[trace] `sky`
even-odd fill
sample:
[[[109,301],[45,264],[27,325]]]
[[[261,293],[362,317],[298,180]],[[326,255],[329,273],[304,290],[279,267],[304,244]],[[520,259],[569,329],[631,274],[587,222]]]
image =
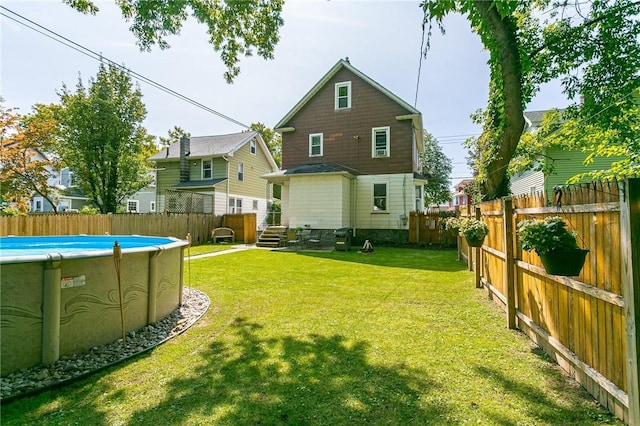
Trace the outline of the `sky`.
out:
[[[8,11],[16,13],[139,74],[241,123],[248,124],[259,122],[273,128],[336,62],[347,56],[353,66],[422,112],[424,129],[438,139],[444,152],[453,162],[452,183],[472,176],[466,162],[467,153],[461,142],[466,138],[480,133],[481,127],[471,122],[470,114],[486,105],[489,79],[488,54],[464,17],[455,14],[444,19],[446,35],[434,30],[428,55],[421,60],[422,12],[417,1],[331,0],[293,0],[286,2],[283,11],[284,24],[272,60],[265,60],[257,56],[240,59],[241,72],[231,85],[226,83],[223,74],[226,70],[218,54],[208,42],[206,27],[189,18],[179,35],[167,38],[171,49],[141,51],[114,1],[95,1],[100,10],[95,16],[81,14],[58,0],[0,0],[1,13],[22,20]],[[1,15],[0,92],[6,108],[18,108],[19,113],[29,113],[35,103],[59,103],[59,93],[64,84],[73,89],[80,77],[85,84],[98,72],[98,61]],[[140,87],[147,110],[144,126],[154,136],[165,136],[176,125],[195,136],[241,132],[243,127],[141,82]],[[527,110],[562,108],[569,104],[558,82],[546,84],[528,106]]]

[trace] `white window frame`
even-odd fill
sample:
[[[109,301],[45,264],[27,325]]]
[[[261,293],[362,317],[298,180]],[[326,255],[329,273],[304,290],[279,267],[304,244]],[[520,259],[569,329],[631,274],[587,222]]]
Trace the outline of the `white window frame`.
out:
[[[42,212],[44,208],[44,198],[42,197],[34,197],[33,200],[33,211],[36,212]]]
[[[149,209],[150,213],[155,213],[156,211],[156,202],[154,201],[150,201],[150,204]]]
[[[259,209],[259,201],[257,200],[253,200],[252,205],[253,203],[253,210],[256,211]]]
[[[323,133],[312,133],[314,134],[309,134],[309,157],[318,157],[323,156]],[[319,154],[314,154],[313,151],[314,146],[313,144],[314,138],[318,138],[319,140]]]
[[[373,182],[372,185],[372,193],[371,191],[372,199],[371,198],[372,211],[375,213],[389,213],[389,182]],[[378,196],[375,195],[376,186],[378,186],[382,184],[385,188],[385,193],[384,197]],[[383,197],[382,204],[380,202]]]
[[[213,163],[212,159],[203,159],[201,162],[201,179],[213,179]],[[210,167],[207,169],[205,169],[205,163],[209,162]],[[209,172],[209,177],[205,176],[205,175],[206,170],[207,171]]]
[[[127,200],[126,205],[126,209],[127,213],[138,213],[140,212],[139,207],[139,200]],[[129,209],[131,204],[135,205],[135,209],[133,210]]]
[[[424,191],[423,186],[417,185],[415,185],[415,203],[416,211],[420,212],[424,210],[424,202],[423,197]]]
[[[231,214],[241,214],[242,212],[242,199],[240,198],[229,198],[228,205],[230,215]]]
[[[242,162],[238,162],[237,167],[237,180],[240,182],[244,182],[244,165]]]
[[[250,142],[250,152],[252,155],[256,155],[257,150],[256,145],[255,139],[254,141],[253,138]]]
[[[351,81],[344,82],[340,82],[335,84],[335,110],[350,109],[351,107],[351,96],[352,92],[351,87]],[[340,89],[345,87],[347,88],[347,96],[339,96]],[[346,106],[340,106],[340,100],[346,98]]]
[[[390,129],[389,125],[384,127],[378,127],[372,128],[372,158],[385,158],[390,157]],[[379,148],[376,143],[376,135],[380,132],[384,132],[386,136],[386,143],[384,149]]]

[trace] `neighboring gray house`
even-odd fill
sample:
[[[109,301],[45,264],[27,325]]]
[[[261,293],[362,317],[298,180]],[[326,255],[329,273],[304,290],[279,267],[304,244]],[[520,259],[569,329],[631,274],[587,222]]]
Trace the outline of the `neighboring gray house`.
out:
[[[154,169],[151,173],[152,177],[151,181],[147,187],[141,190],[124,200],[123,205],[126,212],[131,213],[157,213],[156,204],[156,172]]]

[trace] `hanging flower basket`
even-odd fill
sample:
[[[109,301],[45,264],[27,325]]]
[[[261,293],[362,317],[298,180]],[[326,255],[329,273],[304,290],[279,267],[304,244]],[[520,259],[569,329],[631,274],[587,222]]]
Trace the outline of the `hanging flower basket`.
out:
[[[539,256],[541,260],[546,272],[551,275],[572,276],[578,276],[585,262],[586,255],[590,251],[586,249],[575,248],[573,249],[560,249],[552,250]]]
[[[468,246],[473,247],[481,247],[483,244],[485,238],[484,236],[480,238],[465,236],[467,243]]]

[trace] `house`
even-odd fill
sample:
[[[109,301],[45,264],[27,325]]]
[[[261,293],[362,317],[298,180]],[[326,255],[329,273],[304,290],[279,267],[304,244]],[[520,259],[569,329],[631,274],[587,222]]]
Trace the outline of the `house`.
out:
[[[276,163],[259,133],[254,131],[222,135],[193,137],[185,137],[149,158],[156,166],[156,212],[198,212],[219,215],[230,213],[256,213],[259,226],[265,220],[273,188],[261,176],[278,170]]]
[[[407,240],[409,211],[423,210],[423,187],[427,180],[419,174],[418,155],[423,149],[422,115],[419,111],[354,67],[347,59],[338,61],[280,121],[274,129],[282,135],[282,170],[265,176],[268,181],[282,185],[282,223],[290,228],[304,227],[330,232],[340,228],[352,228],[358,240],[369,239],[374,242]]]
[[[612,162],[620,160],[620,157],[596,157],[592,163],[585,165],[584,161],[589,154],[578,149],[568,149],[555,146],[550,146],[545,148],[536,168],[515,174],[510,180],[511,195],[535,194],[543,190],[550,202],[553,192],[553,187],[566,184],[568,179],[578,174],[597,170],[610,168]],[[535,133],[540,127],[544,114],[548,111],[525,111],[524,115],[526,126],[525,131]],[[545,167],[552,164],[553,168]]]
[[[464,179],[458,183],[454,187],[455,191],[452,196],[452,198],[449,202],[449,210],[457,210],[465,206],[472,204],[472,199],[470,194],[464,189],[473,183],[473,179]]]
[[[156,171],[154,170],[149,174],[150,182],[146,187],[138,191],[124,200],[123,205],[124,208],[127,213],[157,213],[156,204]]]

